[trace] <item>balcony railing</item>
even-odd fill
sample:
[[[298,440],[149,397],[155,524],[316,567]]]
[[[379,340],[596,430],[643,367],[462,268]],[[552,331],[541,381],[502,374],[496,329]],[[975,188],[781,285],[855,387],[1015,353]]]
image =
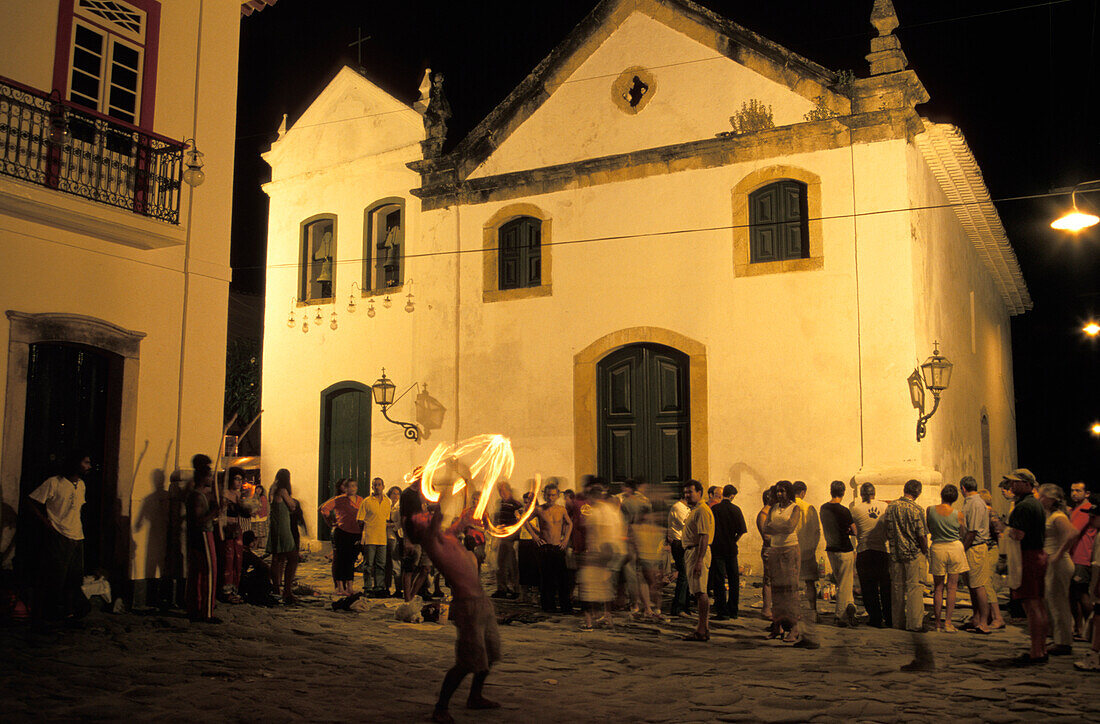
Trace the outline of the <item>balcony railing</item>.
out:
[[[0,174],[178,225],[184,144],[149,132],[59,99],[56,93],[52,96],[0,77]]]

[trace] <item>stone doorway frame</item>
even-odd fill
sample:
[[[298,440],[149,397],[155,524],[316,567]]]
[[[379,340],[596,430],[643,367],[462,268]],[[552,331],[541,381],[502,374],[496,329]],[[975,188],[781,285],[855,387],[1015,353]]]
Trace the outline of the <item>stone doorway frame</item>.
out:
[[[116,545],[129,540],[129,521],[134,480],[132,468],[135,449],[140,344],[146,333],[128,330],[101,319],[85,315],[61,313],[28,313],[7,309],[6,314],[9,324],[9,339],[2,437],[0,445],[0,486],[4,515],[0,525],[0,568],[10,569],[13,563],[15,530],[19,504],[30,345],[41,343],[68,343],[86,345],[112,353],[121,358],[119,431],[116,460],[104,461],[104,468],[115,470],[119,520],[114,522],[121,532],[125,521],[125,536],[116,536]],[[116,551],[113,560],[129,562],[129,551]],[[128,579],[131,572],[127,569],[124,573]]]
[[[654,343],[673,348],[688,356],[688,367],[691,471],[694,478],[706,482],[709,478],[708,374],[706,348],[704,344],[671,330],[655,327],[634,327],[616,331],[601,337],[574,355],[573,403],[574,417],[574,479],[578,485],[582,475],[596,473],[598,461],[597,443],[598,421],[597,396],[597,366],[599,361],[609,353],[625,346],[641,343]]]

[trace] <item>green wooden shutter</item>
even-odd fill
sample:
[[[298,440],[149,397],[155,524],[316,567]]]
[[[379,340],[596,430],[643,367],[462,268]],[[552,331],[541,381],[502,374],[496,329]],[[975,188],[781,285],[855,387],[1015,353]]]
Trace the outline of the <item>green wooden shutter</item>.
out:
[[[755,263],[808,257],[806,185],[798,181],[782,180],[759,189],[749,195],[750,249],[750,262]]]
[[[773,261],[780,259],[777,222],[779,214],[779,195],[777,185],[772,184],[750,194],[750,261],[754,263]]]
[[[524,264],[525,275],[524,286],[531,287],[541,286],[541,235],[540,222],[534,219],[525,219],[522,227],[524,240],[523,250],[525,255]]]

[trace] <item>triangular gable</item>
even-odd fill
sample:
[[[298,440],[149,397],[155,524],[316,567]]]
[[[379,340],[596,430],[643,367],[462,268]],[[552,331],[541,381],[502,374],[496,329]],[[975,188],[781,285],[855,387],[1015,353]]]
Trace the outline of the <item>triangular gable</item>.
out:
[[[318,95],[296,122],[279,137],[262,157],[273,167],[273,180],[317,169],[327,168],[359,158],[377,155],[418,143],[424,136],[422,116],[411,107],[401,102],[348,66],[344,66]]]
[[[678,52],[687,60],[702,65],[732,61],[755,74],[775,88],[784,88],[807,109],[820,101],[836,113],[849,113],[849,99],[829,89],[836,81],[835,73],[687,0],[603,0],[545,60],[455,148],[446,163],[455,163],[458,180],[488,173],[494,166],[486,163],[498,148],[503,151],[510,137],[532,118],[563,86],[582,79],[581,69],[592,60],[615,53],[613,35],[647,33],[676,45],[672,38],[678,36],[680,48],[661,47],[660,42],[645,51],[659,63],[660,55]],[[727,101],[718,112],[727,117],[741,107],[731,99],[718,99],[713,94],[695,99],[695,107]],[[610,94],[614,76],[603,79]],[[729,129],[728,121],[709,134]],[[802,121],[786,119],[776,117],[776,123]],[[509,164],[498,163],[499,171]],[[531,144],[515,144],[517,148]]]

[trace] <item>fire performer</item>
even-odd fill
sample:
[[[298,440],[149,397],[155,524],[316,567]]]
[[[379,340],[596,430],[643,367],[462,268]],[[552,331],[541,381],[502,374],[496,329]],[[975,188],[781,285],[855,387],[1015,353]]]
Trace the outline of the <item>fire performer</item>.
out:
[[[486,699],[481,693],[491,665],[500,658],[500,640],[493,605],[480,584],[476,557],[459,540],[453,531],[442,527],[442,512],[438,504],[432,504],[426,512],[420,486],[415,483],[402,492],[400,501],[402,524],[409,542],[422,546],[435,565],[445,576],[453,595],[449,616],[457,629],[454,666],[446,673],[432,717],[434,722],[454,722],[448,710],[450,699],[466,675],[472,673],[473,679],[467,702],[468,709],[497,709],[501,704]]]

